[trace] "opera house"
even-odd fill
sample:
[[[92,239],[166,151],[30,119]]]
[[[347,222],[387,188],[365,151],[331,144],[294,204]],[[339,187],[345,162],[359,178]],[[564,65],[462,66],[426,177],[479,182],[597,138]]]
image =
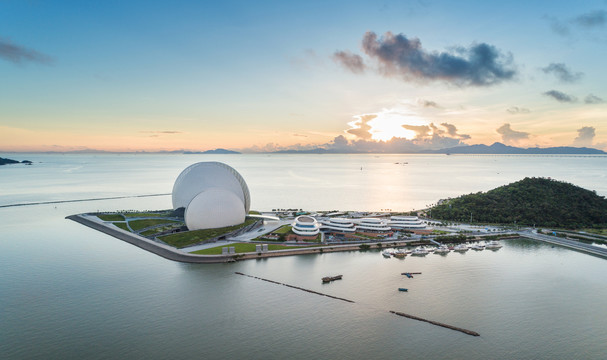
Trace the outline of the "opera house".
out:
[[[218,228],[236,225],[243,223],[250,208],[250,195],[249,190],[242,176],[233,168],[223,163],[217,162],[199,162],[188,167],[180,173],[174,184],[172,194],[173,209],[185,208],[184,217],[187,228],[191,230]]]

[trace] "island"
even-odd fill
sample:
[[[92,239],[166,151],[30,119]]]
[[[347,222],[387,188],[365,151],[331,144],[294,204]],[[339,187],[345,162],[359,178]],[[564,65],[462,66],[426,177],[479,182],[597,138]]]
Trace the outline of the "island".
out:
[[[20,164],[31,165],[32,163],[32,161],[27,160],[19,161],[6,158],[1,158],[0,156],[0,165],[17,164],[22,163]]]

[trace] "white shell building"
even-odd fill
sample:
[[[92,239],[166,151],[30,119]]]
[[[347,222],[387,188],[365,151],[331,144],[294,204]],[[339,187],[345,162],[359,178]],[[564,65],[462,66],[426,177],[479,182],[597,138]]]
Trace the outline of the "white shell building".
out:
[[[292,231],[296,234],[302,236],[317,236],[320,231],[320,225],[315,218],[308,216],[298,216],[292,224]]]
[[[201,162],[192,165],[182,171],[175,181],[172,194],[172,201],[174,209],[185,207],[185,223],[189,230],[193,230],[226,227],[243,223],[250,208],[250,194],[247,186],[241,175],[234,168],[219,162]]]

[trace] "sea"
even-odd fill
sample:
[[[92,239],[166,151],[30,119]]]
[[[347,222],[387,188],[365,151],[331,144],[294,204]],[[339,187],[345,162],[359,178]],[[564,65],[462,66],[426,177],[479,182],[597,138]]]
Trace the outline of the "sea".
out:
[[[500,250],[386,259],[378,251],[330,253],[244,261],[227,264],[187,264],[170,261],[64,218],[69,215],[94,211],[170,209],[172,185],[183,168],[200,161],[221,161],[237,169],[250,188],[252,209],[263,211],[278,209],[382,211],[407,211],[428,207],[441,199],[487,190],[529,177],[547,177],[572,183],[607,197],[607,156],[408,155],[198,154],[4,154],[0,157],[33,161],[33,165],[4,165],[0,169],[0,358],[5,359],[484,359],[603,359],[607,353],[607,306],[607,260],[551,245],[523,239],[505,240]],[[479,332],[480,338],[389,313],[396,311]],[[236,274],[238,272],[348,299],[351,303]],[[323,285],[322,276],[342,274],[344,279]],[[422,272],[409,280],[401,272]]]

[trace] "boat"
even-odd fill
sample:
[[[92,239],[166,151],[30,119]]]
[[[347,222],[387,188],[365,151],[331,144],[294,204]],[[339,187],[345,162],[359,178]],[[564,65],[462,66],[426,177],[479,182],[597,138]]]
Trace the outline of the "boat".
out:
[[[428,251],[423,247],[419,247],[415,249],[411,252],[412,257],[413,256],[424,256],[428,254]]]
[[[474,250],[481,251],[479,250],[484,250],[485,248],[485,246],[479,243],[477,243],[470,246],[470,248]]]
[[[485,245],[485,247],[486,249],[495,250],[499,249],[504,246],[501,245],[501,244],[494,240],[489,242]]]
[[[440,245],[434,252],[436,254],[445,254],[450,252],[450,250],[448,246],[444,245]]]
[[[398,288],[399,291],[403,292],[407,292],[409,290],[406,288]]]
[[[399,251],[394,252],[394,257],[399,258],[404,258],[407,254],[406,252],[398,250]]]
[[[453,249],[453,251],[461,252],[465,252],[469,250],[469,248],[464,244],[457,244]]]
[[[335,280],[341,280],[343,276],[344,275],[336,275],[338,276],[333,276],[323,277],[322,280],[323,283],[328,283]]]
[[[388,251],[389,250],[384,250],[382,253],[383,256],[387,258],[389,258],[393,255],[392,252]]]
[[[413,275],[410,273],[402,273],[402,275],[404,275],[408,277],[409,278],[413,278]]]

